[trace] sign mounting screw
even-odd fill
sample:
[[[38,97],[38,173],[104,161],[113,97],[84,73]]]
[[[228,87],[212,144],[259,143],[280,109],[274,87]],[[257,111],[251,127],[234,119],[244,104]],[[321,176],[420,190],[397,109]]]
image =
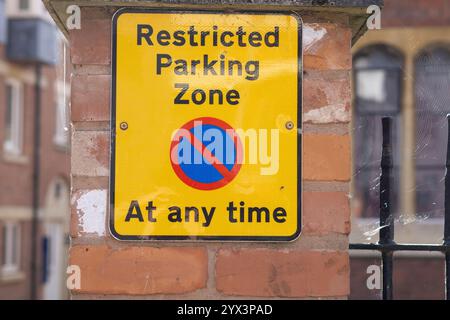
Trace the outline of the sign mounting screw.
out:
[[[288,130],[292,130],[294,127],[294,123],[291,121],[287,121],[285,125]]]
[[[126,122],[121,122],[120,124],[120,128],[123,130],[127,130],[128,128],[128,123]]]

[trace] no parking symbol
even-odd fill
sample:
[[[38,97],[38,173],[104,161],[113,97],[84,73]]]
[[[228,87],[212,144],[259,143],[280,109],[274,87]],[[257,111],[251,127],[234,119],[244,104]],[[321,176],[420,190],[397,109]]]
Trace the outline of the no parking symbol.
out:
[[[170,151],[171,163],[175,173],[185,184],[199,190],[213,190],[223,187],[232,181],[236,176],[241,168],[242,158],[242,145],[239,137],[234,129],[229,125],[223,121],[215,118],[209,118],[205,117],[192,120],[187,123],[177,131],[172,140]]]

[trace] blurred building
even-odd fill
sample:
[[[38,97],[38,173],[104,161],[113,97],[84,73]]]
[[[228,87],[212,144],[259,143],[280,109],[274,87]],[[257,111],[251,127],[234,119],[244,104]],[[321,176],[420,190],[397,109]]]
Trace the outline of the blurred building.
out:
[[[353,73],[354,101],[353,129],[354,159],[352,226],[351,242],[378,242],[379,192],[379,182],[382,138],[381,131],[381,117],[392,116],[394,128],[393,136],[394,158],[392,197],[395,216],[395,241],[406,243],[443,243],[444,183],[448,131],[446,117],[450,112],[450,0],[385,0],[385,6],[381,14],[381,29],[368,31],[354,47]],[[441,254],[403,252],[395,254],[394,275],[394,298],[429,298],[442,299],[444,295],[444,263]],[[356,252],[352,251],[352,298],[380,298],[380,290],[369,290],[366,285],[367,267],[372,264],[380,265],[380,258],[372,252]]]
[[[69,147],[66,109],[69,91],[65,67],[65,43],[39,0],[0,0],[0,299],[28,299],[33,297],[45,299],[58,299],[66,297],[65,283],[66,255],[69,209]],[[32,170],[38,162],[38,181]],[[40,136],[40,146],[35,144],[38,131]],[[37,223],[33,229],[33,220]]]

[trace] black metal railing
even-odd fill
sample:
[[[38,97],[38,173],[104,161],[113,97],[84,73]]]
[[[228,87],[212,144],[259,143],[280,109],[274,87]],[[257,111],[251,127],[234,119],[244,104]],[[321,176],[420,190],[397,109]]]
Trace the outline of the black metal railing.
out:
[[[447,154],[445,180],[445,203],[444,226],[444,236],[442,244],[397,244],[394,240],[394,217],[391,211],[390,186],[391,186],[393,162],[392,149],[392,119],[388,117],[382,118],[383,138],[382,156],[381,163],[380,192],[380,228],[379,241],[376,243],[356,243],[348,245],[350,250],[372,250],[381,252],[382,266],[382,296],[383,300],[393,300],[393,254],[397,251],[413,251],[440,252],[445,255],[445,263],[446,299],[450,301],[450,116],[447,116],[448,126],[448,133]]]

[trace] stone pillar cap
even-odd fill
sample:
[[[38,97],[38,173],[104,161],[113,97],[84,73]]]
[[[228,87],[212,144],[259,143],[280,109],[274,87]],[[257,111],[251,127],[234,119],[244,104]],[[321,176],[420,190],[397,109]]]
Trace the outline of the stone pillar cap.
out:
[[[161,8],[187,9],[233,10],[233,11],[248,10],[297,11],[301,14],[302,11],[316,13],[336,13],[348,15],[353,34],[353,44],[367,30],[366,26],[366,22],[368,15],[367,8],[372,5],[376,5],[381,8],[384,4],[384,0],[250,0],[252,1],[244,0],[74,0],[70,1],[64,0],[42,0],[50,14],[62,32],[67,36],[68,32],[65,22],[68,15],[66,12],[68,5],[77,5],[81,7],[102,7],[106,8],[121,7],[138,7]]]

